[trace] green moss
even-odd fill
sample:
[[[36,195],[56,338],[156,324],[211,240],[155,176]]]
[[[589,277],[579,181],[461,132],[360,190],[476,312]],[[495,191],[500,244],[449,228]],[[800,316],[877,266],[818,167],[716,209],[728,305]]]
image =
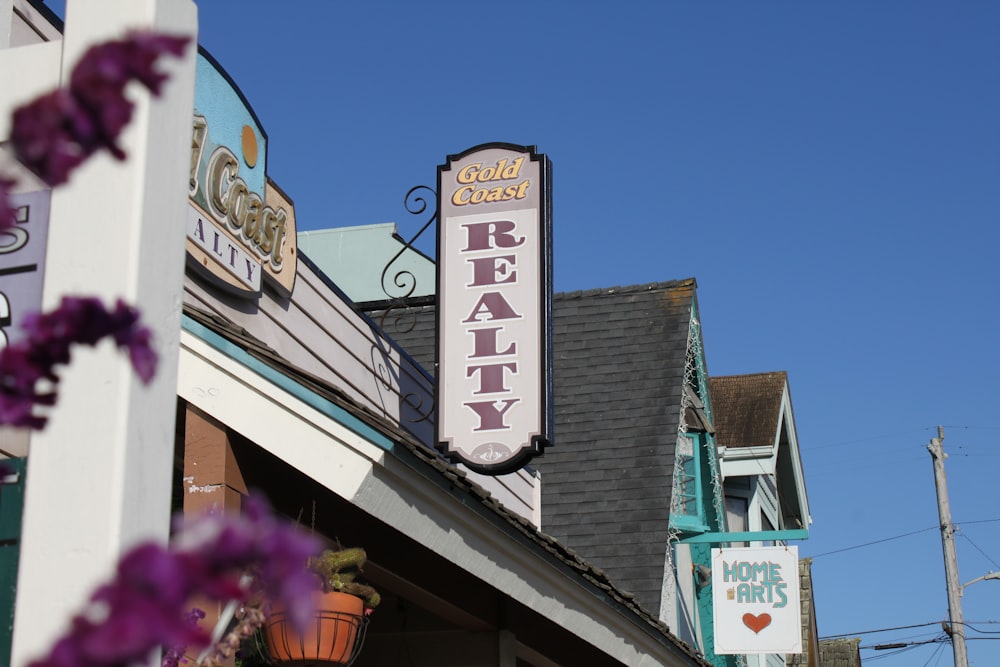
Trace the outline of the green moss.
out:
[[[325,592],[342,592],[362,598],[367,608],[375,608],[381,600],[379,593],[373,587],[357,580],[367,559],[366,551],[361,548],[349,548],[340,550],[325,550],[317,557],[310,559],[309,567],[320,576]]]

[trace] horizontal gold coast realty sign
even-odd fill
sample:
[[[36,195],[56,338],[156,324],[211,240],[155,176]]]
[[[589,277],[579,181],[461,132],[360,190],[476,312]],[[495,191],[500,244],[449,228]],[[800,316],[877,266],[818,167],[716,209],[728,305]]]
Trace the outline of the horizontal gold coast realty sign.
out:
[[[802,652],[802,638],[798,557],[797,546],[712,549],[713,616],[716,654],[796,654]]]
[[[452,459],[485,474],[503,474],[518,469],[550,443],[552,430],[551,375],[551,212],[550,162],[532,147],[495,143],[481,145],[449,158],[438,170],[438,227],[437,346],[437,440],[441,449]]]
[[[253,111],[236,86],[218,64],[201,52],[198,58],[189,191],[190,203],[187,224],[188,264],[201,276],[231,293],[250,298],[260,294],[265,279],[281,293],[290,294],[294,283],[296,267],[296,233],[294,209],[291,202],[266,176],[267,139]]]

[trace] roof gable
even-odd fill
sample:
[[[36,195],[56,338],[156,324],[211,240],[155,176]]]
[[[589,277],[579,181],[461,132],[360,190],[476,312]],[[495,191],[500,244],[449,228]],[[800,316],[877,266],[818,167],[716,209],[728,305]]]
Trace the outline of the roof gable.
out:
[[[711,398],[712,412],[716,433],[717,444],[727,447],[770,446],[775,443],[781,416],[781,403],[787,380],[787,374],[783,371],[756,374],[712,377],[708,381]]]
[[[778,491],[782,528],[805,528],[811,524],[811,519],[786,371],[709,378],[709,387],[717,444],[724,449],[722,471],[725,478],[761,475],[773,475]]]
[[[553,323],[555,383],[555,445],[533,463],[542,472],[542,513],[544,529],[607,571],[620,586],[634,593],[642,606],[656,612],[660,608],[668,534],[675,449],[680,419],[690,323],[695,302],[696,281],[687,280],[558,294],[553,304]]]

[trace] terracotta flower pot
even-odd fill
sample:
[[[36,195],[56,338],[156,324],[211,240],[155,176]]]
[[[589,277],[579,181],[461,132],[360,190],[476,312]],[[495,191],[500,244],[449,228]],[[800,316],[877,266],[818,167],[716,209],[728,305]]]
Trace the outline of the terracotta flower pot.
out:
[[[322,663],[349,664],[352,660],[358,634],[364,617],[363,600],[355,596],[337,592],[326,593],[316,592],[312,598],[316,613],[305,633],[298,633],[287,620],[285,610],[278,605],[273,609],[265,627],[266,641],[270,658],[276,662],[292,662],[305,665]]]

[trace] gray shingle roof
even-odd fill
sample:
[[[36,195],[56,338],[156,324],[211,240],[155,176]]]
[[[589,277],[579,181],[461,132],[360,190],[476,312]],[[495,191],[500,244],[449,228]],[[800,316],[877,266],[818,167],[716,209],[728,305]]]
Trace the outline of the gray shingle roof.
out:
[[[658,614],[663,584],[674,458],[683,387],[689,325],[697,285],[690,280],[558,294],[554,299],[555,443],[534,464],[542,473],[542,521],[544,530],[569,545],[608,573],[618,585],[634,594],[642,606]]]
[[[555,294],[553,304],[554,407],[555,421],[554,445],[531,464],[542,472],[542,529],[606,572],[616,585],[634,594],[642,608],[659,613],[671,496],[674,450],[678,430],[690,318],[696,299],[696,281],[684,280]],[[434,306],[423,306],[385,315],[385,331],[431,373],[434,359]],[[383,313],[372,313],[377,322]]]

